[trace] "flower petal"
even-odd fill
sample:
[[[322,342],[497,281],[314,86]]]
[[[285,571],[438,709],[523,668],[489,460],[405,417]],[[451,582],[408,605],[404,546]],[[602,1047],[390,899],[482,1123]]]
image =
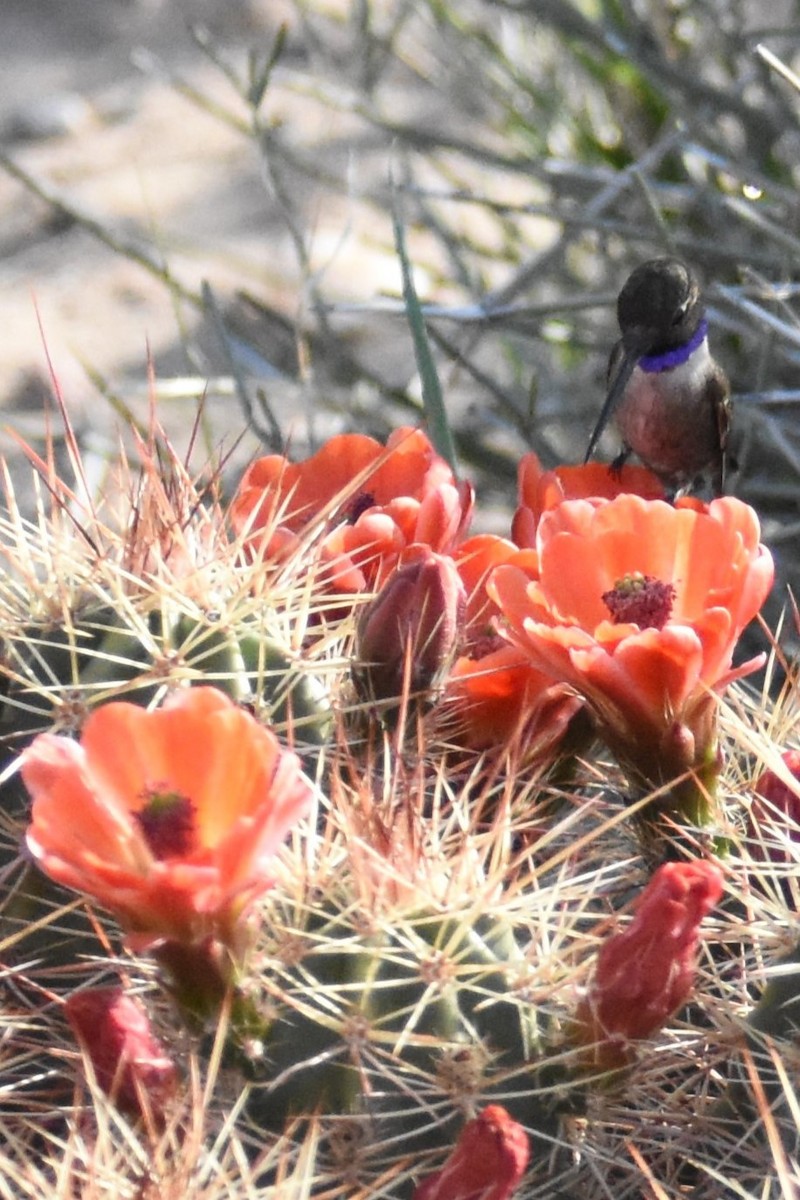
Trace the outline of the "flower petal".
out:
[[[269,863],[290,828],[308,809],[312,794],[296,756],[280,747],[273,735],[216,688],[196,687],[178,692],[160,709],[151,712],[120,701],[97,709],[87,723],[81,744],[53,735],[41,735],[22,756],[21,771],[34,800],[27,842],[45,871],[61,882],[93,896],[114,912],[129,930],[194,942],[210,936],[236,943],[235,925],[255,897],[271,884]],[[161,857],[151,850],[137,815],[154,793],[175,794],[187,800],[194,824],[189,849]]]

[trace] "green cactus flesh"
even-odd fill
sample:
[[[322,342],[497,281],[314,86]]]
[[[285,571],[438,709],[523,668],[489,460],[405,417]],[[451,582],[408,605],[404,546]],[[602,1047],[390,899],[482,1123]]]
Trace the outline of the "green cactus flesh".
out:
[[[262,1058],[254,1075],[251,1114],[263,1126],[280,1130],[289,1119],[324,1115],[370,1119],[384,1142],[399,1138],[405,1151],[442,1144],[473,1105],[495,1101],[502,1104],[534,1134],[549,1140],[557,1134],[561,1104],[552,1078],[545,1081],[536,1065],[544,1040],[535,1009],[516,986],[525,962],[511,927],[491,916],[474,921],[436,913],[414,913],[393,927],[368,926],[352,911],[334,911],[329,900],[306,911],[275,914],[275,935],[262,968],[265,990]]]
[[[38,732],[77,733],[93,708],[110,701],[124,700],[146,706],[155,703],[169,686],[210,683],[255,709],[279,731],[289,729],[294,749],[311,757],[326,740],[332,719],[325,685],[309,665],[249,619],[227,627],[207,616],[155,609],[143,614],[121,613],[107,604],[85,603],[60,622],[27,624],[6,633],[0,664],[0,767],[8,766]],[[47,880],[35,866],[20,859],[20,846],[29,802],[17,774],[12,774],[0,788],[4,835],[0,847],[0,865],[16,869],[15,882],[0,911],[0,936],[15,936],[40,920],[43,928],[26,935],[26,954],[34,949],[52,964],[66,963],[95,943],[83,913],[65,911],[75,908],[74,896]]]

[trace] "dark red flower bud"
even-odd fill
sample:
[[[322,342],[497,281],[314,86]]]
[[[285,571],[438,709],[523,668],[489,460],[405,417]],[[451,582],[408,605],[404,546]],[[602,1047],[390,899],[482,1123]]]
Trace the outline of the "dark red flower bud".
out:
[[[454,1148],[442,1169],[429,1176],[418,1185],[412,1200],[506,1200],[513,1195],[527,1168],[530,1150],[528,1136],[523,1127],[512,1119],[502,1106],[490,1105],[464,1127]]]
[[[371,700],[388,700],[402,696],[406,688],[411,694],[429,689],[448,667],[460,642],[466,604],[465,588],[451,558],[421,548],[419,557],[405,563],[394,570],[378,594],[362,611],[357,629],[356,652],[358,663],[356,678],[360,688]]]
[[[667,863],[659,868],[636,902],[634,918],[627,928],[610,936],[599,952],[594,980],[575,1013],[574,1038],[586,1047],[591,1064],[604,1070],[622,1067],[630,1060],[629,1042],[651,1037],[688,998],[694,985],[700,922],[722,896],[723,878],[719,868],[706,860]]]
[[[165,1109],[175,1090],[177,1077],[175,1065],[153,1035],[144,1007],[117,986],[91,988],[70,996],[65,1003],[66,1016],[76,1037],[91,1063],[97,1083],[122,1112],[133,1118],[148,1114],[158,1122],[163,1119]]]
[[[793,850],[792,843],[800,843],[800,751],[790,749],[782,754],[782,761],[787,771],[796,781],[794,788],[774,771],[768,769],[761,775],[756,784],[754,797],[749,816],[749,830],[753,840],[752,849],[757,857],[784,864],[796,861],[799,851]]]

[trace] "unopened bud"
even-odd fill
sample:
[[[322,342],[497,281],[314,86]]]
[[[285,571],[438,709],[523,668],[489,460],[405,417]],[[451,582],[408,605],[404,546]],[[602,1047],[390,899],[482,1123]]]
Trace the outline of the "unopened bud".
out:
[[[388,700],[427,690],[439,679],[452,660],[460,641],[466,604],[465,590],[452,559],[423,549],[418,558],[406,562],[394,570],[376,597],[364,608],[358,624],[356,646],[358,665],[355,676],[358,688],[369,700]]]
[[[634,918],[627,928],[609,937],[600,950],[593,982],[577,1010],[572,1039],[587,1047],[588,1062],[600,1069],[612,1070],[626,1065],[630,1058],[630,1042],[651,1037],[688,998],[694,985],[700,922],[722,896],[723,885],[721,869],[706,860],[667,863],[660,867],[638,899]]]
[[[752,838],[752,850],[756,857],[778,863],[789,864],[797,861],[800,838],[800,751],[790,750],[782,753],[782,763],[788,773],[795,781],[794,787],[770,768],[761,774],[755,786],[755,795],[749,812],[749,831]]]
[[[123,1113],[134,1119],[146,1114],[161,1122],[166,1107],[176,1088],[176,1066],[153,1035],[147,1014],[142,1005],[117,986],[91,988],[71,995],[65,1003],[66,1016],[76,1037],[91,1063],[97,1083]]]
[[[464,1127],[456,1145],[442,1169],[429,1176],[419,1184],[414,1193],[413,1200],[507,1200],[513,1195],[527,1168],[530,1150],[528,1135],[522,1126],[512,1119],[501,1105],[490,1105]]]

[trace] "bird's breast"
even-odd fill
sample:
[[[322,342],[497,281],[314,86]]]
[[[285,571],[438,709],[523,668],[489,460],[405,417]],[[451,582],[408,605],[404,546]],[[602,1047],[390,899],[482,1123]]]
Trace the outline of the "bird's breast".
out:
[[[657,473],[666,476],[688,477],[702,472],[719,452],[719,436],[715,411],[713,383],[719,371],[704,340],[686,362],[665,370],[644,370],[636,365],[615,413],[616,425],[624,441],[644,463]]]

